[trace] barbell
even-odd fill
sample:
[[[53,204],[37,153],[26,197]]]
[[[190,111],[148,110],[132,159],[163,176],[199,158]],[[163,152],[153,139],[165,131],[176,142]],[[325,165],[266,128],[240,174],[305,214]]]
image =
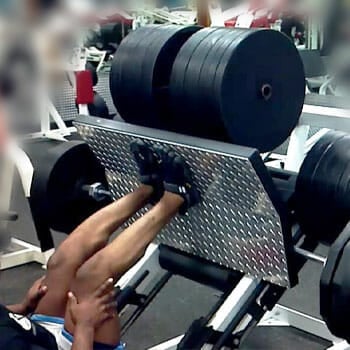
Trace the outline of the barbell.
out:
[[[35,170],[31,190],[31,197],[30,202],[33,211],[48,223],[49,228],[69,234],[82,222],[91,215],[111,202],[111,197],[108,191],[108,185],[104,169],[87,144],[81,141],[56,142],[52,141],[48,142],[37,143],[28,150],[29,155],[32,161]]]
[[[277,31],[269,30],[187,27],[172,25],[159,26],[154,25],[141,28],[128,35],[122,42],[113,60],[110,78],[111,93],[115,105],[124,120],[129,123],[167,130],[256,148],[262,152],[271,151],[285,141],[298,123],[305,97],[305,76],[302,62],[297,50],[287,37]]]
[[[295,208],[297,219],[304,234],[310,236],[319,241],[331,244],[334,242],[350,220],[350,135],[339,131],[330,131],[318,141],[305,158],[298,176],[295,193]]]
[[[322,242],[331,245],[327,260],[314,254],[309,256],[296,247],[296,252],[324,264],[320,284],[320,308],[321,314],[331,332],[338,337],[350,341],[350,330],[348,323],[350,304],[350,186],[350,135],[339,131],[330,131],[318,141],[305,158],[297,179],[294,200],[294,208],[297,220],[304,235],[318,242]]]

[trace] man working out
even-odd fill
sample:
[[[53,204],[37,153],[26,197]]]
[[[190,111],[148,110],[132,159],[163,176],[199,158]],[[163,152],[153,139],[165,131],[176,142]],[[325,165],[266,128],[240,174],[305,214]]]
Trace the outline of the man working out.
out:
[[[71,313],[67,307],[67,294],[70,289],[74,292],[78,300],[84,302],[94,290],[110,276],[116,281],[143,256],[147,248],[164,226],[178,213],[184,213],[192,206],[198,202],[198,193],[192,185],[191,173],[185,162],[171,150],[151,147],[138,139],[130,147],[139,169],[141,184],[136,190],[93,215],[75,230],[61,245],[48,263],[48,270],[44,283],[48,287],[48,291],[39,304],[32,319],[54,332],[60,349],[66,350],[70,349],[74,339],[71,335],[77,336],[77,330]],[[105,321],[94,333],[95,349],[117,349],[120,341],[120,325],[118,317]],[[157,203],[150,211],[120,234],[114,241],[108,244],[109,237],[124,223],[139,210],[150,202]],[[65,317],[63,330],[62,319],[55,319]]]
[[[97,349],[108,350],[124,348],[120,344],[120,321],[111,308],[115,304],[110,300],[113,296],[108,289],[143,256],[148,246],[167,223],[178,213],[184,214],[189,208],[198,202],[200,196],[192,184],[191,172],[184,160],[169,149],[150,146],[137,139],[131,145],[131,151],[139,168],[140,178],[140,186],[131,193],[98,212],[81,224],[59,247],[48,263],[46,276],[35,284],[28,295],[29,302],[3,310],[4,315],[0,315],[0,327],[2,318],[15,317],[9,311],[21,314],[35,313],[31,316],[32,325],[28,319],[28,327],[43,326],[49,333],[41,338],[38,349],[81,350]],[[18,334],[9,340],[6,333],[0,331],[0,349],[34,349],[29,347],[33,337],[18,339]],[[150,211],[120,234],[112,243],[108,244],[110,236],[131,217],[148,203],[156,203]],[[20,345],[8,346],[18,340]],[[103,284],[112,275],[113,280]],[[43,334],[43,328],[36,327]],[[49,332],[55,337],[54,342]]]

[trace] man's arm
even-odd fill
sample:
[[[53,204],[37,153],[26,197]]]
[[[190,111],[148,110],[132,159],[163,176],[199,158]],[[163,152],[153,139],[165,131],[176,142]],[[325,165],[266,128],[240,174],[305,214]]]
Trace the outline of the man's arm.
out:
[[[26,307],[22,304],[16,304],[12,305],[6,306],[7,309],[12,312],[12,313],[26,316],[27,315],[26,311]]]
[[[95,331],[93,327],[81,326],[77,325],[75,329],[74,336],[74,342],[71,350],[82,350],[80,349],[89,350],[93,350],[94,338]]]
[[[45,276],[43,276],[35,282],[28,292],[22,303],[13,305],[7,306],[7,309],[13,313],[22,315],[26,316],[31,313],[35,310],[39,302],[42,298],[47,292],[47,286],[44,286],[43,283]]]

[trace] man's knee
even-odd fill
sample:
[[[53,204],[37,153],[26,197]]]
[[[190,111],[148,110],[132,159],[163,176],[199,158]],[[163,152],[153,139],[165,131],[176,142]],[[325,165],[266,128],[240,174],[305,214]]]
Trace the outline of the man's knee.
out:
[[[64,256],[60,250],[57,250],[49,259],[47,263],[47,270],[50,271],[59,269],[62,265],[65,260],[66,262],[66,257]]]

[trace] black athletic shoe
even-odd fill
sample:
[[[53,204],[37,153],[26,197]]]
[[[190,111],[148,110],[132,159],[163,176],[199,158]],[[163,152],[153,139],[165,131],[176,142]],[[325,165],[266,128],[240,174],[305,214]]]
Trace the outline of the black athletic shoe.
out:
[[[186,201],[180,209],[180,215],[185,215],[189,208],[199,203],[200,199],[200,195],[198,191],[193,184],[192,172],[187,164],[183,158],[174,152],[168,149],[163,149],[163,161],[162,165],[164,181],[164,187],[165,191],[179,195]]]
[[[164,192],[162,170],[161,164],[163,160],[163,157],[161,153],[161,149],[155,146],[153,147],[147,144],[139,139],[134,141],[130,145],[130,149],[138,166],[139,170],[139,179],[142,184],[152,186],[154,189],[154,195],[152,196],[151,203],[155,203],[159,201],[162,196]]]

